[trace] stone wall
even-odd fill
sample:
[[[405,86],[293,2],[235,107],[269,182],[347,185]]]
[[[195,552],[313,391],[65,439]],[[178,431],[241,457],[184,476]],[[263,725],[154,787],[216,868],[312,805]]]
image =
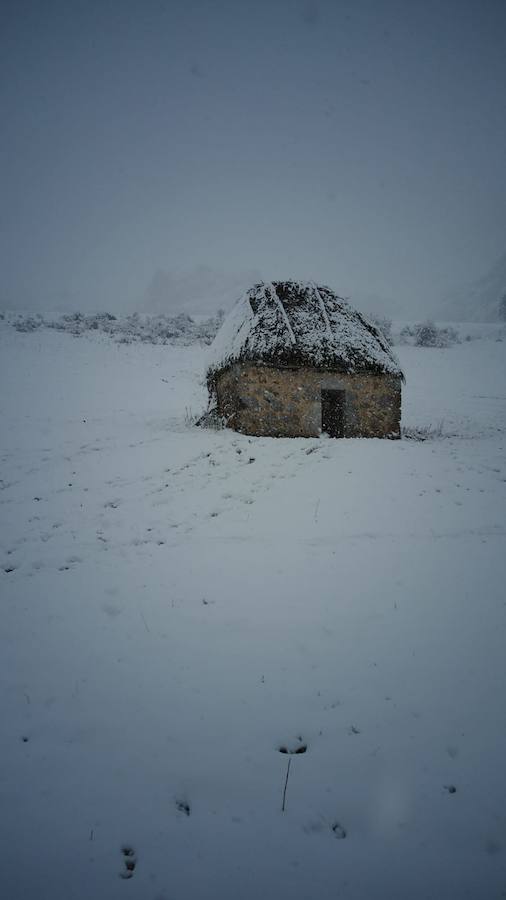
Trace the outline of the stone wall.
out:
[[[217,376],[216,387],[218,413],[226,419],[229,426],[240,432],[255,435],[295,437],[300,436],[315,437],[321,434],[321,389],[345,390],[345,410],[344,437],[400,437],[401,379],[390,375],[355,375],[311,368],[275,368],[248,363],[234,365]]]

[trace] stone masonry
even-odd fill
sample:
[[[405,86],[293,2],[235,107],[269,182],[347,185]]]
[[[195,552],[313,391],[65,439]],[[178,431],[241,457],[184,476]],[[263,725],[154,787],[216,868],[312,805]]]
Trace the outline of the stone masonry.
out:
[[[321,370],[308,367],[276,368],[260,364],[236,363],[216,376],[217,413],[226,419],[228,426],[240,432],[257,436],[316,437],[321,434],[321,389],[345,390],[344,437],[400,437],[401,391],[401,378],[387,374],[343,374],[329,369]]]

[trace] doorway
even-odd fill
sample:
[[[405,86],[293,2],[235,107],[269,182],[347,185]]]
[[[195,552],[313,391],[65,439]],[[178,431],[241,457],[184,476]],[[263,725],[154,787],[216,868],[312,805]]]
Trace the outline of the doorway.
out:
[[[341,390],[321,389],[321,396],[322,422],[322,432],[325,432],[329,437],[338,438],[344,437],[345,414],[345,391]]]

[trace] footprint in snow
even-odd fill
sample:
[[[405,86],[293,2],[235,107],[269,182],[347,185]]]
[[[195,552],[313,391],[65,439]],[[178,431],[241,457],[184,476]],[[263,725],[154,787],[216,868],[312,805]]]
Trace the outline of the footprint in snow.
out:
[[[103,612],[112,619],[122,614],[122,608],[112,603],[103,603],[102,608]]]
[[[457,790],[457,788],[452,784],[448,785],[444,785],[444,789],[450,794],[455,794]]]
[[[71,565],[84,562],[83,561],[83,560],[80,556],[74,555],[67,557],[66,563],[70,565]]]
[[[121,848],[121,852],[123,859],[123,869],[118,875],[123,879],[128,879],[132,878],[136,867],[137,861],[135,852],[133,848],[129,846],[124,846]]]
[[[303,740],[301,736],[297,736],[296,741],[288,744],[283,744],[278,747],[278,752],[282,754],[295,755],[305,754],[307,752],[308,746]]]
[[[340,839],[341,840],[347,838],[347,830],[337,821],[332,824],[331,829],[336,839]]]
[[[191,813],[191,809],[190,805],[186,800],[182,799],[176,799],[175,803],[177,811],[180,812],[189,817]]]

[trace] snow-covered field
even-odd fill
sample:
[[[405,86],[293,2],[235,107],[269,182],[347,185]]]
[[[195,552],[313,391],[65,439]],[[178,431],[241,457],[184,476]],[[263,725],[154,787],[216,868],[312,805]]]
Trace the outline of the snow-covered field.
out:
[[[24,334],[0,327],[1,430],[0,537],[1,640],[0,891],[1,900],[270,900],[500,898],[506,893],[506,344],[490,326],[452,349],[397,348],[407,377],[402,424],[410,430],[432,426],[436,433],[430,441],[270,440],[195,428],[189,418],[204,406],[203,348],[116,344],[101,335],[76,338],[50,330]]]

